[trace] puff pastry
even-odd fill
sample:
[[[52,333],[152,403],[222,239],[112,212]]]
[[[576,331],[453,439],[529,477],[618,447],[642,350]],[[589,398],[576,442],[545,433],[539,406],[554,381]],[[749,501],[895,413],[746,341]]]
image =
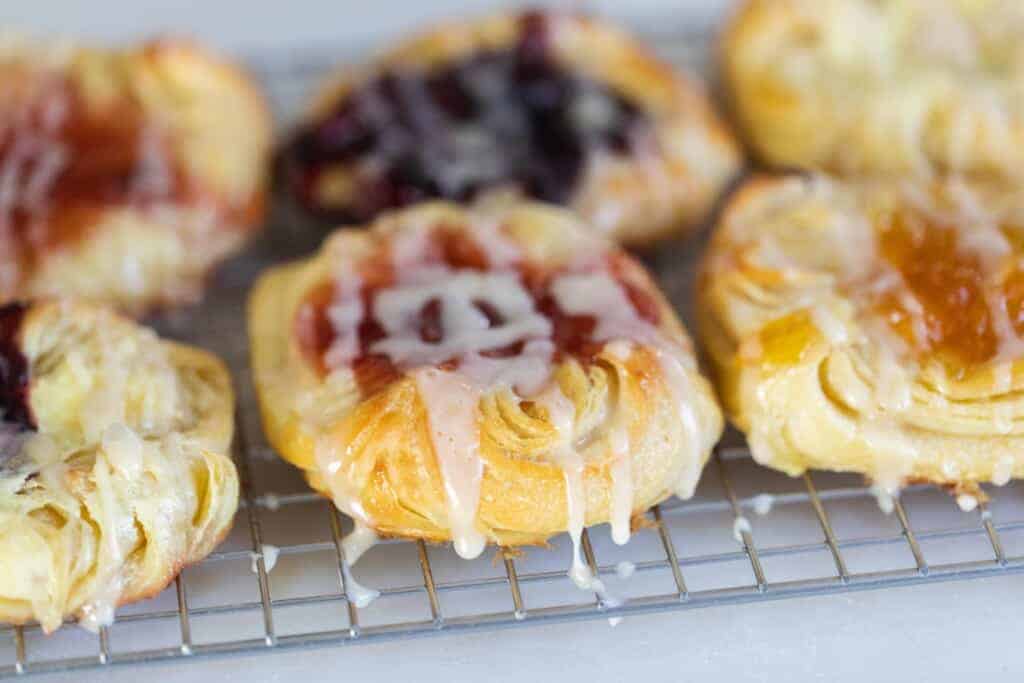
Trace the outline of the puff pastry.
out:
[[[185,42],[161,41],[126,49],[110,50],[36,42],[0,34],[0,230],[0,302],[43,296],[69,295],[110,303],[133,314],[194,300],[201,294],[204,276],[213,265],[237,249],[262,216],[271,124],[263,99],[243,72]]]
[[[21,624],[35,618],[47,633],[59,627],[64,617],[76,616],[81,624],[92,629],[111,623],[116,605],[149,597],[163,589],[185,565],[205,557],[229,530],[237,506],[238,480],[232,461],[226,455],[233,431],[233,395],[227,371],[218,359],[198,349],[160,340],[151,332],[105,309],[66,300],[5,305],[0,313],[0,621]]]
[[[944,171],[1018,178],[1024,175],[1024,4],[1010,0],[747,0],[724,33],[722,54],[725,78],[738,116],[750,142],[764,161],[779,166],[822,169],[836,173],[891,173]]]
[[[381,534],[453,542],[460,556],[475,557],[488,542],[507,546],[542,543],[551,535],[568,530],[577,544],[572,576],[583,586],[591,580],[578,555],[582,526],[610,522],[617,542],[628,540],[631,517],[672,494],[690,496],[723,422],[707,381],[698,373],[689,340],[672,310],[639,263],[609,245],[571,212],[536,203],[504,204],[466,209],[440,201],[383,216],[366,229],[337,231],[314,258],[272,270],[255,285],[249,309],[254,374],[266,432],[281,455],[304,470],[309,482],[361,525]]]
[[[969,497],[981,482],[1003,483],[1024,473],[1024,242],[1024,196],[1014,189],[950,179],[918,182],[863,181],[843,183],[823,177],[790,177],[751,180],[730,202],[714,236],[699,283],[699,321],[706,348],[716,367],[719,392],[732,419],[747,434],[755,460],[793,475],[815,468],[865,473],[881,496],[892,495],[906,482],[929,482],[950,486]]]
[[[462,201],[487,193],[510,192],[571,207],[601,231],[624,243],[641,244],[694,227],[741,164],[734,139],[713,111],[701,85],[657,60],[632,38],[612,26],[574,14],[531,12],[444,25],[402,43],[370,65],[343,69],[321,92],[287,151],[290,184],[302,205],[335,222],[364,223],[382,210],[434,197]]]

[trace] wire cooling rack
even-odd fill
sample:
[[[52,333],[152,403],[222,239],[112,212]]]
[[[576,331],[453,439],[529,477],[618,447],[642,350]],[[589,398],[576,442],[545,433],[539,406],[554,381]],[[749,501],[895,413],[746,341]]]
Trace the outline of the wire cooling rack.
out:
[[[689,609],[1024,572],[1024,485],[987,490],[991,499],[964,513],[947,493],[928,487],[910,487],[895,503],[892,514],[883,514],[868,489],[855,477],[823,473],[792,479],[755,465],[735,433],[716,452],[692,501],[673,500],[651,510],[628,546],[615,546],[603,525],[585,532],[582,543],[587,564],[602,577],[615,601],[576,589],[566,574],[571,550],[565,536],[554,539],[550,548],[507,554],[492,549],[478,561],[460,561],[449,548],[404,541],[384,542],[367,553],[353,571],[361,583],[380,590],[381,597],[363,609],[347,599],[340,541],[348,525],[329,503],[310,493],[296,470],[276,457],[262,436],[252,390],[244,328],[244,298],[250,282],[268,263],[312,251],[319,237],[278,201],[266,234],[219,273],[204,306],[160,323],[164,333],[207,346],[221,354],[234,370],[240,406],[235,456],[241,473],[243,496],[233,532],[217,551],[185,572],[157,598],[120,609],[116,622],[95,636],[70,624],[48,637],[35,626],[0,628],[0,676],[168,660],[191,660],[207,655],[365,642],[485,628],[517,627],[568,619],[618,619],[646,612]],[[338,52],[306,50],[262,56],[253,66],[268,88],[279,120],[287,121],[309,88],[339,57]],[[662,251],[648,262],[685,317],[699,240]],[[704,70],[708,31],[691,29],[651,37],[652,45],[672,62]]]

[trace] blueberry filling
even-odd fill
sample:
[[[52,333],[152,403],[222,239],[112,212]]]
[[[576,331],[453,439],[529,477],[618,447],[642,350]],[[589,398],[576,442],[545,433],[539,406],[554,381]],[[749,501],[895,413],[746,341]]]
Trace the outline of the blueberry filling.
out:
[[[536,199],[565,204],[576,187],[589,156],[596,151],[625,156],[634,150],[648,123],[637,106],[603,84],[571,72],[558,61],[551,48],[549,19],[541,13],[527,13],[521,18],[518,42],[509,49],[482,52],[427,72],[393,71],[382,74],[344,97],[326,118],[298,132],[284,155],[291,188],[308,210],[332,220],[368,220],[384,209],[408,205],[430,197],[466,201],[486,189],[509,185]],[[339,206],[324,198],[318,188],[324,173],[341,165],[354,172],[354,184]]]
[[[28,401],[29,378],[28,363],[19,346],[18,334],[26,309],[24,304],[13,303],[0,308],[0,422],[12,423],[26,430],[35,429],[35,424]]]

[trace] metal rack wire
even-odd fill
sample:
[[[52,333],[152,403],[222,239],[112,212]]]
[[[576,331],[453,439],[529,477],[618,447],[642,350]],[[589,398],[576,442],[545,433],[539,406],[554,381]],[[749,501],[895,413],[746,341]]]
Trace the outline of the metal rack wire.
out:
[[[341,540],[346,522],[329,503],[308,492],[294,470],[275,457],[260,432],[246,358],[242,304],[249,282],[266,264],[313,249],[317,237],[291,221],[287,207],[277,206],[268,234],[225,268],[203,307],[164,324],[166,333],[215,348],[234,369],[240,405],[236,457],[242,480],[243,499],[232,536],[206,560],[185,570],[168,589],[154,599],[122,609],[115,624],[94,636],[70,625],[45,638],[36,626],[0,627],[0,676],[170,660],[189,660],[211,655],[366,642],[484,628],[523,627],[556,620],[618,618],[648,612],[689,609],[1024,572],[1024,487],[1013,485],[991,491],[973,512],[959,511],[950,496],[926,487],[911,487],[895,502],[892,516],[881,513],[870,491],[854,478],[822,473],[794,479],[756,467],[734,434],[717,450],[694,500],[655,506],[628,546],[615,546],[602,526],[583,533],[584,559],[619,598],[614,601],[577,590],[566,576],[568,549],[564,537],[550,547],[518,554],[497,552],[474,562],[459,561],[450,549],[417,542],[389,541],[371,551],[356,568],[363,582],[380,590],[380,598],[364,609],[348,598]],[[263,57],[255,64],[271,95],[280,120],[287,120],[308,88],[337,58],[337,53],[308,51]],[[650,264],[685,314],[695,244],[683,254],[669,254]],[[703,68],[707,31],[651,38],[656,48],[675,63]]]

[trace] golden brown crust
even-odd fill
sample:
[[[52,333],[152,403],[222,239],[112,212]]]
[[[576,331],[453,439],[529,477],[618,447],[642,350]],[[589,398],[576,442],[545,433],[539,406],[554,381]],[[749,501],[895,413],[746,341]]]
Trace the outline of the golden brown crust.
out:
[[[239,482],[228,452],[233,432],[233,394],[227,370],[218,359],[201,350],[157,339],[152,333],[105,309],[68,301],[44,301],[30,305],[20,325],[19,347],[29,367],[28,397],[35,429],[13,435],[5,424],[4,460],[0,464],[0,622],[21,623],[36,619],[48,633],[72,616],[91,629],[107,623],[115,606],[156,595],[186,565],[204,558],[229,531],[237,504]]]
[[[311,294],[333,278],[342,263],[358,262],[399,236],[441,225],[469,244],[478,225],[499,225],[524,254],[529,268],[556,268],[595,246],[605,253],[616,254],[569,213],[534,203],[466,210],[444,203],[433,203],[382,217],[368,228],[335,232],[315,258],[269,270],[255,285],[248,307],[254,374],[267,438],[283,457],[303,469],[311,485],[382,534],[442,541],[452,540],[444,477],[431,440],[429,415],[413,369],[402,372],[368,395],[361,387],[348,365],[324,375],[293,331]],[[683,379],[688,389],[683,399],[692,412],[696,432],[688,442],[679,408],[655,350],[634,339],[627,353],[607,343],[586,363],[570,355],[554,365],[554,384],[574,406],[574,432],[584,463],[585,524],[609,521],[614,457],[610,444],[609,425],[627,424],[633,476],[630,512],[639,513],[679,489],[689,495],[681,480],[697,476],[721,430],[721,417],[706,381],[695,369],[689,341],[671,308],[639,265],[620,254],[624,276],[657,306],[661,334],[679,346],[688,360]],[[551,415],[542,404],[487,386],[479,403],[480,457],[484,464],[475,526],[491,542],[507,546],[538,543],[568,528],[566,476],[552,453],[560,440]]]
[[[271,129],[268,107],[250,78],[237,67],[215,57],[188,41],[161,40],[122,50],[73,47],[5,36],[0,47],[0,80],[12,95],[0,105],[0,162],[15,190],[0,208],[0,222],[7,225],[0,238],[0,302],[29,297],[70,295],[112,304],[132,313],[198,300],[207,271],[238,248],[262,219]]]
[[[925,0],[746,0],[738,9],[721,38],[721,62],[732,103],[746,137],[763,161],[778,167],[821,169],[836,173],[872,174],[941,171],[1017,178],[1024,172],[1024,119],[1017,94],[1024,75],[1024,18],[1016,4],[989,0],[967,3]]]
[[[551,46],[557,60],[632,100],[652,120],[656,150],[641,150],[636,157],[613,157],[592,161],[567,205],[618,242],[635,246],[647,245],[669,236],[683,234],[698,226],[728,182],[738,173],[742,162],[738,147],[726,124],[715,112],[702,84],[694,77],[680,73],[657,58],[629,34],[605,22],[575,14],[552,13],[547,15],[550,24]],[[511,47],[519,38],[520,15],[499,15],[476,20],[447,23],[410,38],[368,64],[341,69],[312,101],[307,120],[320,120],[353,89],[384,72],[397,69],[426,70],[485,51]],[[351,184],[332,181],[328,194]],[[331,175],[336,181],[348,174],[343,167]]]
[[[743,186],[729,202],[707,252],[698,286],[698,315],[703,345],[714,364],[718,390],[731,420],[747,434],[755,460],[795,476],[810,468],[860,472],[890,492],[911,481],[930,482],[972,492],[982,482],[1004,483],[1023,472],[1020,387],[1024,380],[1017,343],[1021,330],[1000,324],[1000,309],[1014,317],[1022,302],[1016,266],[1003,268],[1018,259],[1024,205],[1016,192],[1004,187],[951,180],[922,183],[882,181],[843,183],[819,177],[755,178]]]

